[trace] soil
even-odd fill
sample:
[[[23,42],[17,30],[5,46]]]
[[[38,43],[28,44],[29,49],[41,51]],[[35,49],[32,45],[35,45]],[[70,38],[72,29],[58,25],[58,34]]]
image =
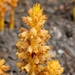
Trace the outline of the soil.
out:
[[[0,58],[4,58],[6,61],[6,65],[10,65],[10,70],[8,72],[12,75],[28,75],[24,72],[21,72],[16,66],[16,61],[17,63],[18,59],[16,55],[17,50],[18,51],[15,45],[17,40],[19,39],[18,36],[19,32],[19,28],[22,27],[28,28],[25,23],[24,24],[21,17],[23,16],[27,16],[28,15],[27,12],[30,7],[32,7],[32,5],[36,3],[40,3],[41,5],[44,9],[44,14],[48,15],[47,16],[47,20],[45,24],[44,28],[48,30],[51,36],[51,37],[47,42],[48,45],[51,46],[50,54],[52,55],[52,59],[56,59],[59,60],[60,64],[64,67],[64,73],[61,75],[75,75],[75,22],[73,20],[73,4],[72,0],[19,0],[18,6],[16,7],[15,12],[15,26],[14,30],[10,30],[9,27],[10,20],[9,18],[10,12],[7,13],[5,19],[5,30],[4,32],[0,32]]]

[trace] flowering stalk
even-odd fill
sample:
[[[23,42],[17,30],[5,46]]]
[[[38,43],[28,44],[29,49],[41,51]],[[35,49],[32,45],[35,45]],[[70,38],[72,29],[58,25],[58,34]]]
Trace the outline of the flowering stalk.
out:
[[[4,65],[5,61],[4,59],[0,59],[0,75],[11,75],[9,74],[4,73],[8,70],[9,70],[9,66],[6,66]]]
[[[11,7],[10,20],[10,29],[12,29],[13,31],[14,27],[14,12],[15,8],[17,5],[18,0],[9,0],[8,3]]]
[[[49,62],[48,58],[51,58],[48,52],[50,49],[50,47],[46,45],[45,44],[45,43],[50,36],[47,30],[43,29],[42,27],[44,24],[46,20],[46,16],[42,14],[43,10],[44,9],[40,9],[40,4],[37,4],[32,7],[34,8],[30,8],[28,12],[29,16],[25,17],[22,17],[23,21],[31,28],[29,30],[25,28],[22,28],[20,29],[21,33],[19,35],[20,39],[17,41],[16,45],[18,49],[18,52],[16,53],[20,61],[21,59],[21,62],[17,63],[17,65],[21,70],[25,71],[30,75],[61,75],[62,71],[63,73],[63,68],[62,68],[57,60],[52,60],[52,58]]]
[[[11,19],[10,24],[10,29],[14,29],[14,9],[12,8],[10,15],[10,21]]]
[[[0,30],[3,31],[4,31],[4,26],[5,28],[4,23],[4,16],[2,17],[1,15],[0,20],[1,29]]]
[[[0,0],[0,30],[3,31],[4,31],[4,18],[5,14],[8,10],[8,8],[4,5],[6,2],[6,0]]]

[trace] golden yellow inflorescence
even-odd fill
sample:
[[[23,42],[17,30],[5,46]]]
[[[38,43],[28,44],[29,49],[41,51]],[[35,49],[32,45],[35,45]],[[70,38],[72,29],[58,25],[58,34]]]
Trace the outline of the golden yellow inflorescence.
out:
[[[0,59],[0,75],[11,75],[9,74],[4,73],[8,70],[9,70],[9,66],[6,66],[4,65],[5,61],[4,59]]]
[[[30,75],[61,75],[62,71],[63,73],[63,68],[62,68],[57,60],[50,60],[49,62],[48,58],[51,58],[49,53],[48,52],[50,49],[50,47],[46,45],[45,44],[45,43],[50,36],[47,30],[43,29],[42,27],[44,24],[46,20],[46,16],[44,15],[43,15],[42,11],[43,13],[43,9],[40,8],[40,4],[35,4],[32,9],[31,7],[28,12],[29,16],[25,17],[22,17],[23,21],[31,28],[29,30],[25,28],[20,28],[21,33],[19,35],[20,39],[17,41],[16,45],[18,49],[18,52],[16,53],[20,61],[21,59],[21,62],[17,63],[17,65],[21,70],[25,71]]]

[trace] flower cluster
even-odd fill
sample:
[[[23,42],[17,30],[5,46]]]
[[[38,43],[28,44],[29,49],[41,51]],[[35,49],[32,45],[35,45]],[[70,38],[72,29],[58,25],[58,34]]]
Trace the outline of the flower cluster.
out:
[[[63,73],[63,68],[62,68],[57,60],[52,60],[48,61],[48,58],[51,58],[49,53],[48,52],[50,49],[50,47],[46,45],[45,44],[45,43],[50,36],[47,30],[43,29],[43,26],[46,20],[46,16],[42,14],[43,10],[44,9],[40,9],[40,4],[37,4],[32,7],[34,8],[30,8],[28,12],[29,16],[26,17],[22,17],[23,21],[30,27],[30,29],[22,28],[20,28],[21,33],[19,35],[20,39],[17,41],[16,45],[18,49],[18,52],[16,53],[20,61],[21,59],[21,62],[17,63],[17,65],[21,70],[25,71],[30,75],[61,75],[62,71]]]
[[[12,8],[15,8],[17,5],[18,0],[8,0],[7,4],[8,3]]]
[[[6,66],[4,65],[5,61],[4,59],[0,59],[0,75],[11,75],[9,74],[4,73],[8,70],[9,70],[9,66]]]

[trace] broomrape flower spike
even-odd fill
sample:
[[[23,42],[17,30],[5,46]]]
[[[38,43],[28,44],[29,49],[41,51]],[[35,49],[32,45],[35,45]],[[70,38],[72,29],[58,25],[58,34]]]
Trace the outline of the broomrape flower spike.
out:
[[[4,59],[0,59],[0,75],[11,75],[9,74],[4,73],[8,70],[9,70],[9,66],[6,66],[4,65],[5,61]]]
[[[5,2],[6,4],[7,0],[0,0],[0,31],[4,31],[4,16],[7,11],[8,11],[8,7],[6,7]]]
[[[13,30],[14,28],[14,12],[16,5],[17,7],[18,0],[8,0],[8,2],[7,2],[11,7],[12,11],[11,9],[10,18],[10,29]]]
[[[61,75],[63,71],[63,68],[62,68],[57,60],[52,60],[52,58],[49,62],[48,58],[51,58],[49,54],[48,53],[49,49],[50,51],[50,47],[46,45],[45,44],[45,43],[50,36],[47,30],[46,30],[42,28],[46,20],[46,16],[42,14],[43,10],[43,9],[40,8],[40,4],[35,4],[32,9],[31,7],[28,12],[29,16],[25,17],[22,17],[23,21],[31,28],[29,30],[25,28],[20,28],[21,33],[19,35],[20,39],[17,41],[16,45],[18,49],[18,52],[15,54],[17,55],[19,60],[21,60],[21,62],[18,62],[17,65],[19,68],[20,69],[23,71],[25,71],[30,75]]]

